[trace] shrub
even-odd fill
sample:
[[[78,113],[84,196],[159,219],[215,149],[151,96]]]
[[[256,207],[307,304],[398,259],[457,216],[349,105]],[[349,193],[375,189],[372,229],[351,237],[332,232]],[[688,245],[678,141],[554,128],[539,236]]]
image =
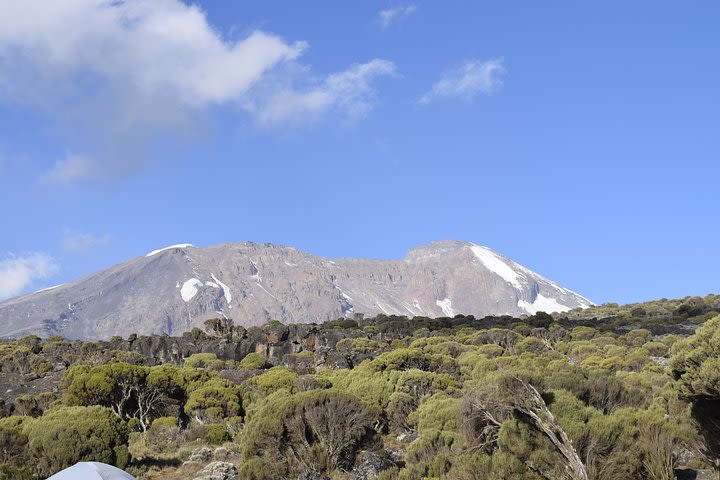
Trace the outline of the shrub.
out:
[[[193,417],[201,423],[216,423],[228,417],[239,416],[243,415],[242,406],[242,389],[239,387],[225,380],[219,379],[214,379],[205,383],[202,387],[198,388],[191,393],[184,407],[185,414]]]
[[[254,352],[247,355],[239,362],[238,366],[242,368],[251,369],[255,370],[264,368],[266,364],[265,356],[258,352]]]
[[[370,435],[376,417],[352,396],[327,390],[315,390],[291,395],[285,390],[279,390],[254,407],[249,414],[249,420],[240,441],[244,460],[256,466],[253,470],[243,470],[250,479],[264,478],[257,468],[261,464],[270,468],[283,466],[287,470],[279,477],[296,476],[304,471],[331,472],[337,468],[350,469],[360,448],[371,439]]]
[[[174,417],[159,417],[152,422],[152,427],[173,427],[178,425],[178,419]]]
[[[206,424],[205,427],[205,432],[204,439],[210,443],[219,444],[231,440],[231,437],[225,425],[223,424]]]
[[[351,370],[324,371],[317,375],[319,379],[329,381],[332,385],[332,389],[351,395],[360,400],[370,409],[378,413],[387,406],[390,397],[394,392],[401,372],[392,370],[377,372],[370,368],[367,361]]]
[[[196,353],[185,359],[184,366],[190,368],[199,368],[213,370],[221,370],[224,366],[225,362],[217,358],[216,354],[208,353]]]
[[[33,478],[31,470],[27,468],[18,468],[10,465],[0,464],[0,480],[32,480]]]
[[[283,367],[275,367],[259,375],[251,378],[247,383],[252,386],[263,396],[267,396],[278,390],[283,389],[290,391],[293,389],[294,383],[298,376],[295,372]]]
[[[124,468],[129,460],[127,445],[128,435],[126,425],[114,415],[110,409],[96,406],[90,407],[61,407],[53,409],[44,415],[25,424],[23,430],[28,439],[28,453],[39,474],[47,476],[81,461],[98,461]]]
[[[162,460],[176,457],[178,449],[182,446],[183,439],[183,431],[177,426],[170,426],[153,424],[146,432],[134,432],[130,434],[129,450],[133,458],[137,460],[153,459]]]
[[[20,432],[12,429],[0,429],[0,464],[6,464],[10,466],[21,467],[27,465],[27,457],[26,450],[28,442],[28,438]]]

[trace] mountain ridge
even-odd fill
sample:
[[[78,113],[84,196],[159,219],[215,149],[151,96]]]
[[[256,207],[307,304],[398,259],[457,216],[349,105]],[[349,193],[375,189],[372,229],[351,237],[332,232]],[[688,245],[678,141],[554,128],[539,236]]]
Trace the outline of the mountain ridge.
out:
[[[453,316],[459,313],[481,316],[502,314],[519,315],[547,311],[562,311],[590,306],[591,302],[578,294],[529,270],[490,248],[455,240],[442,240],[414,247],[400,260],[349,258],[332,259],[313,255],[289,246],[255,242],[225,243],[203,248],[184,243],[165,247],[73,281],[0,303],[0,336],[14,336],[31,333],[43,336],[60,335],[68,338],[95,339],[127,334],[180,333],[200,324],[209,318],[226,317],[244,326],[259,325],[271,319],[297,323],[322,322],[359,313],[416,316]]]

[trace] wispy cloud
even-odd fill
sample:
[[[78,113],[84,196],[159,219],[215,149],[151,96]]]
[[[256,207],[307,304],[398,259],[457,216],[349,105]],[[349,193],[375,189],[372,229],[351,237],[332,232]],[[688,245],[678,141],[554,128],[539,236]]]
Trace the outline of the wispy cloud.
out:
[[[471,101],[477,94],[490,94],[502,87],[503,83],[500,77],[505,71],[503,59],[493,59],[486,61],[472,60],[464,63],[461,67],[445,72],[429,91],[420,97],[419,103],[428,104],[439,98],[459,98],[466,101]]]
[[[86,254],[98,247],[104,246],[109,243],[111,239],[110,235],[97,236],[92,234],[78,232],[70,230],[65,230],[62,243],[63,249],[65,252],[73,254]]]
[[[46,183],[59,184],[69,184],[80,180],[101,177],[104,170],[95,162],[91,160],[88,156],[74,153],[68,153],[63,157],[55,162],[53,168],[44,174],[41,180]]]
[[[302,90],[293,87],[279,88],[252,105],[247,106],[256,116],[262,126],[274,126],[278,124],[301,124],[305,125],[332,110],[340,111],[349,119],[363,118],[371,109],[375,100],[375,91],[371,84],[377,77],[395,74],[395,64],[378,58],[367,63],[354,65],[345,71],[330,75],[321,83]]]
[[[383,28],[387,28],[391,25],[393,21],[399,17],[408,16],[413,14],[416,10],[416,6],[411,4],[411,5],[400,6],[393,8],[387,9],[380,11],[378,15],[380,24]]]
[[[19,257],[11,257],[4,260],[0,260],[0,301],[12,297],[21,293],[28,287],[38,280],[44,280],[55,274],[59,269],[57,263],[51,256],[41,253],[33,253]]]
[[[284,72],[305,72],[300,82],[293,76],[292,82],[310,85],[309,91],[322,91],[333,76],[346,74],[341,72],[316,81],[308,68],[295,68],[308,46],[304,41],[288,41],[274,33],[256,30],[236,39],[226,38],[212,26],[201,8],[179,0],[133,1],[55,0],[49,3],[0,1],[0,102],[40,107],[52,117],[61,133],[66,136],[71,153],[59,160],[45,177],[45,181],[65,183],[94,178],[116,178],[131,175],[147,160],[149,150],[166,140],[184,139],[200,132],[206,115],[217,107],[253,105],[247,113],[260,123],[273,114],[262,111],[260,105],[273,106],[271,99],[287,92],[271,91],[269,79]],[[324,101],[336,106],[352,104],[355,98],[352,88],[346,97],[342,92]],[[345,113],[346,109],[329,106],[323,110]],[[293,94],[302,96],[308,91],[302,90]]]

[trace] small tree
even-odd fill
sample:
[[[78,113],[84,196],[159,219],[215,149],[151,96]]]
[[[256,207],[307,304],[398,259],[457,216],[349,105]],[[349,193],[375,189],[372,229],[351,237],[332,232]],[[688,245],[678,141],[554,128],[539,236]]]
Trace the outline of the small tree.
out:
[[[503,373],[496,377],[492,383],[487,383],[471,397],[466,399],[465,410],[475,411],[472,428],[482,435],[478,444],[479,448],[486,448],[493,443],[498,441],[503,428],[507,431],[506,421],[516,416],[526,419],[528,424],[545,437],[564,458],[569,476],[574,480],[589,480],[585,466],[567,434],[550,411],[539,391],[530,382],[516,375]],[[518,432],[523,432],[526,427],[517,424]]]
[[[714,462],[717,473],[720,479],[720,315],[708,321],[691,336],[674,344],[672,350],[671,366],[682,396],[692,403],[692,413],[705,440],[705,449],[707,454]]]
[[[191,393],[184,408],[186,414],[193,417],[201,423],[219,423],[225,418],[242,415],[242,392],[241,388],[225,380],[219,379],[213,379]]]
[[[242,444],[244,463],[243,473],[252,478],[258,477],[248,470],[261,464],[260,470],[267,470],[282,465],[289,470],[276,477],[289,477],[306,471],[331,472],[337,468],[350,469],[356,456],[364,441],[368,441],[376,417],[352,396],[329,390],[316,390],[290,395],[287,390],[279,390],[256,406],[242,436]]]

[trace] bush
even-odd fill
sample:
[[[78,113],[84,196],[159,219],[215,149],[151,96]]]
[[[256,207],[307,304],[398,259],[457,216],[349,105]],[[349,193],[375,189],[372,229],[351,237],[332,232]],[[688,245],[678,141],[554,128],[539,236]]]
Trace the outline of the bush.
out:
[[[210,443],[219,444],[231,440],[231,437],[225,425],[221,424],[206,424],[205,427],[205,434],[204,439]]]
[[[38,474],[47,476],[81,461],[98,461],[124,468],[130,460],[127,447],[128,435],[126,425],[114,415],[110,409],[96,406],[90,407],[57,407],[44,415],[25,424],[23,430],[28,439],[28,452],[32,462],[36,467]]]
[[[262,369],[266,366],[266,361],[265,356],[258,352],[254,352],[247,355],[240,361],[238,365],[239,367],[253,370]]]
[[[298,374],[283,367],[275,367],[259,375],[251,378],[247,383],[256,388],[259,393],[263,396],[268,396],[274,392],[281,389],[292,390],[296,379],[298,378]]]
[[[147,459],[163,460],[175,458],[180,447],[185,439],[179,426],[158,425],[154,423],[146,432],[135,432],[130,435],[129,450],[134,459],[141,461]]]
[[[208,353],[196,353],[185,359],[184,366],[190,368],[199,368],[213,370],[221,370],[224,366],[225,362],[217,358],[216,354]]]
[[[372,427],[377,418],[352,396],[327,390],[315,390],[291,395],[285,390],[279,390],[254,407],[249,414],[249,420],[240,441],[244,460],[258,466],[263,465],[274,469],[282,465],[287,470],[278,477],[296,476],[305,471],[330,472],[339,469],[351,470],[357,452],[371,440]],[[243,470],[250,479],[266,478],[257,473],[264,469],[255,467],[252,472]]]
[[[10,466],[21,467],[26,466],[27,460],[26,450],[28,442],[28,438],[19,431],[10,429],[0,429],[0,464],[5,464]]]
[[[174,417],[159,417],[152,422],[152,427],[171,427],[178,426],[178,419]]]
[[[0,480],[33,480],[32,472],[27,468],[18,468],[10,465],[0,464]]]
[[[185,414],[193,417],[201,423],[216,423],[228,417],[239,416],[243,415],[242,406],[242,389],[225,380],[219,379],[214,379],[205,383],[202,387],[198,388],[191,393],[184,407]]]

